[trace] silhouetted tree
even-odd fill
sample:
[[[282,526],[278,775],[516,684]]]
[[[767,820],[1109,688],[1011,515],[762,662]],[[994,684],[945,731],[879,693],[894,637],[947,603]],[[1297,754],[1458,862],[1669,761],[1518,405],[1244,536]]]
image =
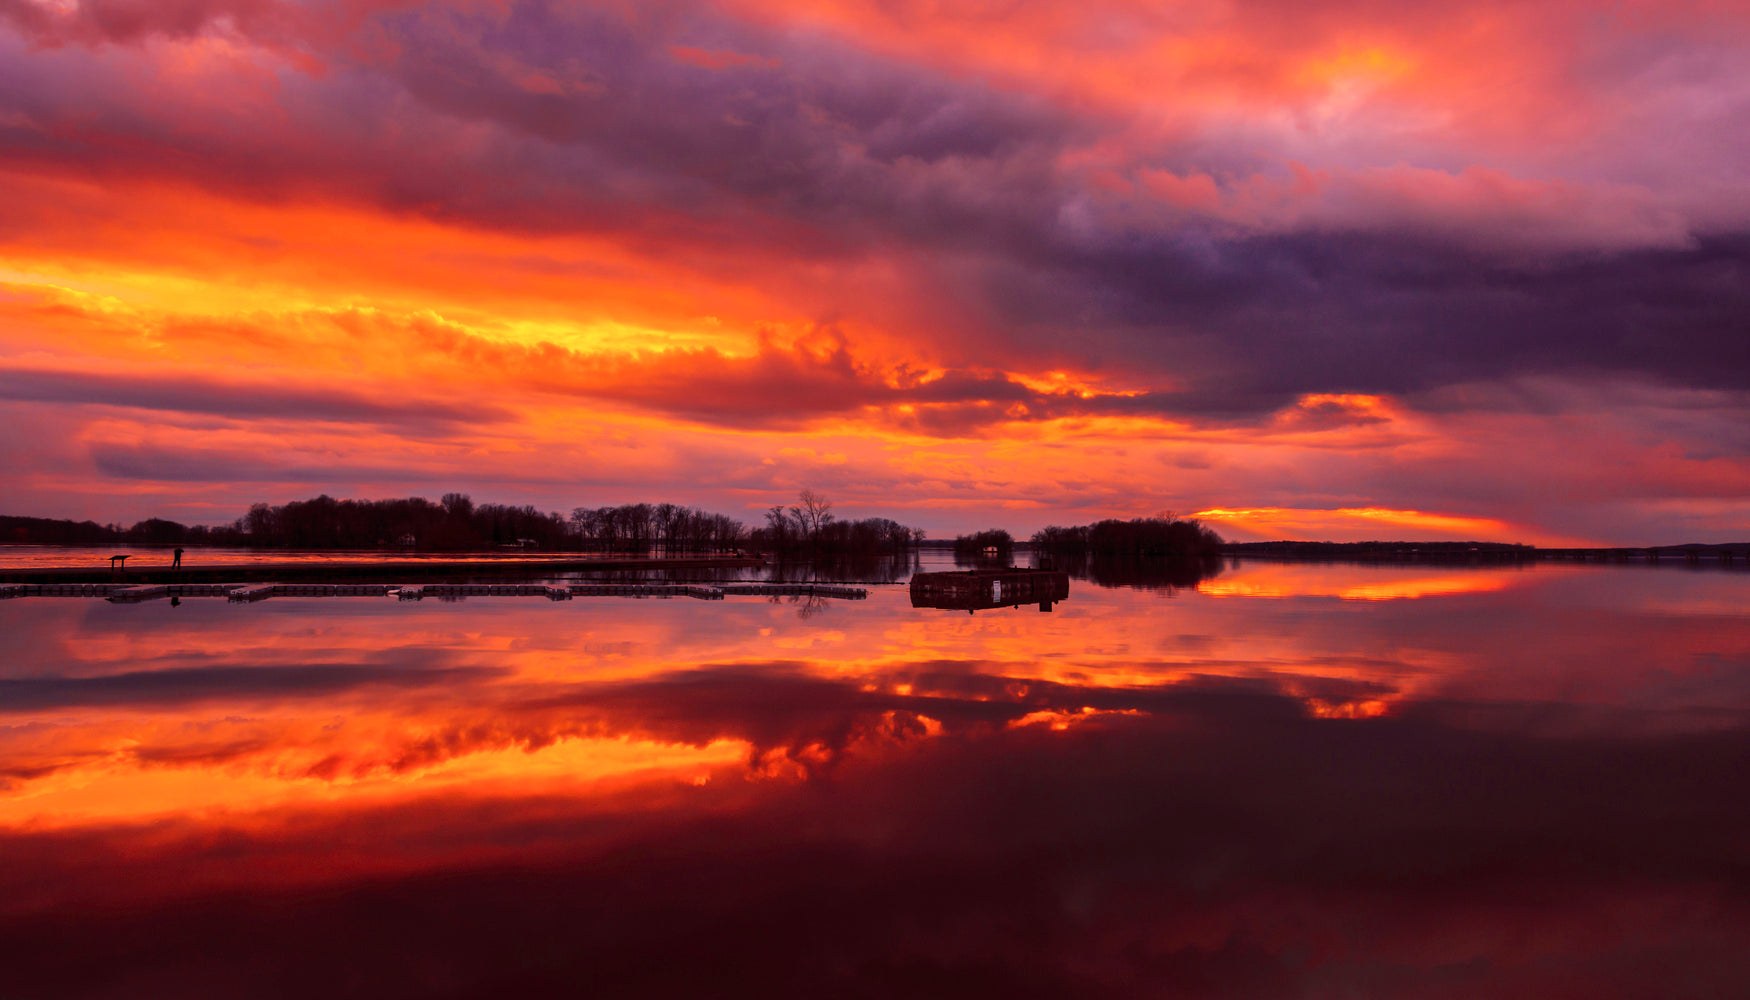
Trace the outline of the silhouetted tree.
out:
[[[1005,529],[992,529],[968,535],[957,536],[954,543],[954,553],[958,559],[981,559],[989,557],[1007,561],[1012,558],[1014,539]]]
[[[1194,520],[1162,517],[1127,520],[1106,519],[1087,526],[1069,527],[1050,526],[1035,533],[1032,540],[1035,549],[1064,556],[1095,555],[1125,555],[1176,558],[1201,558],[1219,555],[1222,544],[1220,537]]]
[[[751,543],[782,554],[836,555],[892,553],[909,550],[913,546],[914,530],[885,518],[871,518],[853,521],[838,521],[832,513],[832,502],[811,490],[804,489],[797,504],[788,507],[772,506],[766,513],[767,526],[751,534]]]
[[[823,496],[806,487],[801,492],[797,503],[790,508],[791,514],[795,518],[802,536],[811,541],[816,540],[823,529],[833,521],[832,503]]]
[[[456,492],[444,494],[441,502],[447,516],[457,519],[465,520],[471,517],[474,509],[474,505],[470,495]]]
[[[607,552],[622,551],[647,552],[654,541],[669,552],[727,551],[739,547],[747,535],[743,523],[727,516],[670,503],[636,503],[610,507],[577,507],[571,513],[569,533],[582,548]]]

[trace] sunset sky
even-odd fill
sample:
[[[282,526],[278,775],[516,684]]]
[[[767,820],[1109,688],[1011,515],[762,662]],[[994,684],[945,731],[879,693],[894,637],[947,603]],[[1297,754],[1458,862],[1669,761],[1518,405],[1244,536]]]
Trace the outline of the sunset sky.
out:
[[[1528,542],[1669,543],[1750,539],[1750,8],[1739,0],[1384,3],[1373,0],[1006,0],[600,0],[0,0],[0,514],[227,523],[255,501],[473,493],[475,499],[560,509],[644,500],[690,502],[746,520],[813,487],[847,516],[883,515],[944,534],[1176,512],[1201,516],[1227,538],[1474,538]]]

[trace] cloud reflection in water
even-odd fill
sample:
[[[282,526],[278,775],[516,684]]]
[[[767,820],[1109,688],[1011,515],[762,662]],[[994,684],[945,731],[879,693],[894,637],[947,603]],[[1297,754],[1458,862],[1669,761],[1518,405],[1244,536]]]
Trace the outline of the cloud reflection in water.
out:
[[[808,620],[766,603],[470,601],[446,605],[280,600],[247,609],[191,600],[181,608],[33,601],[0,605],[12,651],[0,679],[0,958],[22,995],[701,995],[842,992],[853,995],[1594,996],[1733,995],[1750,986],[1746,769],[1750,753],[1750,629],[1729,608],[1750,577],[1614,570],[1486,573],[1501,584],[1380,602],[1338,596],[1411,579],[1415,571],[1247,566],[1221,578],[1293,591],[1269,600],[1080,587],[1056,614],[915,612],[897,589]]]

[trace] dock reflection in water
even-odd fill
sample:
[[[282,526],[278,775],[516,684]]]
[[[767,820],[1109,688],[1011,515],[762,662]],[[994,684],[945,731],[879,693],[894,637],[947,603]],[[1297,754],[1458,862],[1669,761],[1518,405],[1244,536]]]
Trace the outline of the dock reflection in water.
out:
[[[897,586],[805,616],[784,599],[542,601],[480,596],[461,603],[279,598],[250,606],[200,598],[129,605],[52,598],[0,601],[0,994],[10,997],[366,996],[1094,996],[1645,997],[1750,995],[1750,618],[1750,575],[1587,567],[1430,570],[1241,563],[1198,590],[1081,587],[1051,615],[921,613]]]

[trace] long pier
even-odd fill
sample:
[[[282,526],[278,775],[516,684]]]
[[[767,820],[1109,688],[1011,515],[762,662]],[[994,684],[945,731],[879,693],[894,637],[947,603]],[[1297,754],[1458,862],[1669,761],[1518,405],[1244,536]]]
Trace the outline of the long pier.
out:
[[[298,582],[317,583],[350,580],[365,582],[394,582],[423,579],[469,579],[511,576],[526,577],[614,571],[756,568],[766,565],[762,557],[728,556],[633,558],[526,557],[506,558],[430,558],[386,560],[311,560],[172,567],[167,564],[133,565],[114,572],[106,565],[42,568],[0,566],[0,584],[111,583],[182,585],[199,583]]]
[[[251,603],[275,597],[395,597],[402,601],[430,598],[454,600],[472,596],[538,596],[553,600],[568,600],[579,597],[686,597],[709,600],[748,596],[799,596],[859,600],[868,598],[866,589],[830,584],[742,584],[628,583],[506,584],[472,583],[371,584],[353,583],[247,583],[234,582],[149,585],[114,583],[0,583],[0,599],[31,597],[99,597],[114,603],[136,603],[163,598],[222,597],[236,603]]]

